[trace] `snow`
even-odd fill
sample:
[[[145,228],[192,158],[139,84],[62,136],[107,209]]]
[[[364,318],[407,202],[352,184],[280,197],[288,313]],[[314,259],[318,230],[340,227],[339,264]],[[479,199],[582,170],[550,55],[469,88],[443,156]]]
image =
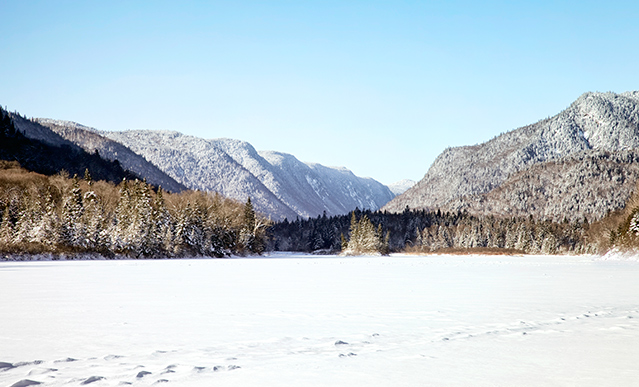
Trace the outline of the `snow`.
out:
[[[28,379],[54,386],[69,385],[113,386],[127,384],[143,386],[167,380],[169,385],[266,386],[316,385],[321,386],[401,386],[633,385],[639,376],[636,361],[639,356],[639,263],[631,260],[603,260],[587,256],[464,256],[318,257],[280,253],[264,258],[30,262],[0,262],[0,385],[7,386]],[[2,362],[12,364],[14,368],[3,368]]]
[[[614,248],[609,251],[601,257],[597,258],[597,260],[608,261],[635,261],[639,262],[639,251],[635,250],[630,250],[624,251]]]
[[[417,182],[413,180],[408,179],[405,179],[398,181],[389,185],[388,186],[391,191],[396,195],[399,195],[403,193],[414,186]]]

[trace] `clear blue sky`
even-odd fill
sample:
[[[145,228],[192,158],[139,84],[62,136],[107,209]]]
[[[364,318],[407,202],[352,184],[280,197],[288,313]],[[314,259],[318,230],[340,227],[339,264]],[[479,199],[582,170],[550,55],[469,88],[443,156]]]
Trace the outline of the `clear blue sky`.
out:
[[[558,113],[585,91],[626,91],[639,89],[639,4],[634,1],[533,1],[525,3],[508,1],[253,1],[4,1],[0,1],[0,77],[0,104],[28,116],[66,119],[105,130],[144,129],[166,129],[206,138],[229,137],[249,141],[259,150],[276,150],[293,154],[301,160],[348,167],[360,176],[369,176],[388,184],[407,177],[419,181],[437,155],[448,146],[469,145],[485,141],[498,134]]]

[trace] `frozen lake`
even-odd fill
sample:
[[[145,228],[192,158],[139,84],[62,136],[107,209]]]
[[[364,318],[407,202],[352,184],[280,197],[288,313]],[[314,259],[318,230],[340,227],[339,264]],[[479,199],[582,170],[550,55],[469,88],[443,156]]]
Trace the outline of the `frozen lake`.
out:
[[[0,363],[0,386],[9,386],[24,379],[60,386],[88,384],[92,386],[149,385],[167,381],[169,385],[262,386],[422,386],[513,386],[517,385],[586,386],[637,385],[639,373],[639,262],[594,261],[592,257],[396,256],[389,257],[321,258],[297,255],[262,258],[135,261],[0,262],[0,361],[14,366]]]

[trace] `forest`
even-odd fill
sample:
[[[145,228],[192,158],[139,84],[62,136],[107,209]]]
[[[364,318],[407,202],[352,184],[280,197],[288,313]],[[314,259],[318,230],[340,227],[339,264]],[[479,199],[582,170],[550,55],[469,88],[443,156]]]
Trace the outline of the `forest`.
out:
[[[157,189],[143,181],[123,179],[118,185],[105,181],[94,181],[87,169],[83,178],[70,178],[64,173],[48,176],[25,170],[15,161],[0,161],[0,251],[11,254],[39,254],[44,253],[77,255],[83,253],[95,253],[108,258],[119,256],[138,258],[162,258],[196,256],[222,257],[232,255],[260,254],[264,249],[265,232],[269,221],[255,212],[250,199],[244,205],[220,195],[195,191],[173,194]]]
[[[462,212],[450,213],[432,212],[406,209],[400,213],[362,211],[358,209],[346,215],[330,217],[323,216],[310,219],[297,219],[292,222],[285,221],[271,225],[271,238],[268,243],[268,248],[275,250],[317,252],[332,252],[341,251],[343,244],[342,238],[349,240],[352,228],[353,220],[365,219],[371,221],[376,238],[383,236],[387,241],[387,249],[391,252],[404,251],[422,253],[460,249],[495,248],[537,254],[582,253],[593,252],[594,246],[588,243],[588,233],[590,226],[587,220],[575,222],[564,221],[560,223],[548,221],[538,221],[531,217],[498,218],[491,216],[477,216]]]

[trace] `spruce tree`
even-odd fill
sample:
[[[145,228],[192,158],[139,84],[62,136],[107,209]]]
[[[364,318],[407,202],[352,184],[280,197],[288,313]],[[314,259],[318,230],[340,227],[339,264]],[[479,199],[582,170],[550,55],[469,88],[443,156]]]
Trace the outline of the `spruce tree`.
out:
[[[133,220],[133,207],[131,195],[128,182],[124,179],[120,185],[118,202],[116,207],[111,233],[111,245],[116,252],[127,253],[130,248],[133,237],[129,234]]]
[[[71,188],[67,190],[63,198],[63,203],[61,221],[61,242],[67,246],[78,247],[82,245],[84,241],[84,234],[83,225],[80,221],[83,211],[82,194],[79,185],[79,180],[77,176],[74,176]]]
[[[92,251],[107,252],[109,247],[109,239],[107,228],[106,219],[102,202],[93,190],[84,194],[84,203],[85,207],[83,219],[83,223],[85,224],[85,235],[86,235],[84,247]]]
[[[84,180],[86,181],[89,186],[91,186],[93,182],[92,179],[91,175],[88,169],[89,168],[86,168],[84,174]]]
[[[250,197],[248,197],[247,201],[244,207],[244,216],[243,227],[241,231],[240,240],[245,249],[249,252],[254,253],[256,249],[254,244],[255,242],[255,234],[256,218],[254,209]]]
[[[155,249],[158,254],[165,254],[172,251],[172,245],[173,241],[171,217],[164,199],[163,190],[159,187],[153,203],[153,219],[156,238],[155,239]]]
[[[385,239],[381,234],[381,224],[376,231],[376,229],[365,213],[358,222],[355,215],[353,212],[351,219],[351,235],[346,248],[342,254],[349,255],[374,254],[381,254],[388,249],[385,246]]]
[[[153,212],[150,186],[146,182],[134,181],[133,212],[133,218],[129,228],[129,234],[131,237],[131,249],[134,255],[138,257],[147,257],[152,255],[156,245],[156,236],[153,218]]]

